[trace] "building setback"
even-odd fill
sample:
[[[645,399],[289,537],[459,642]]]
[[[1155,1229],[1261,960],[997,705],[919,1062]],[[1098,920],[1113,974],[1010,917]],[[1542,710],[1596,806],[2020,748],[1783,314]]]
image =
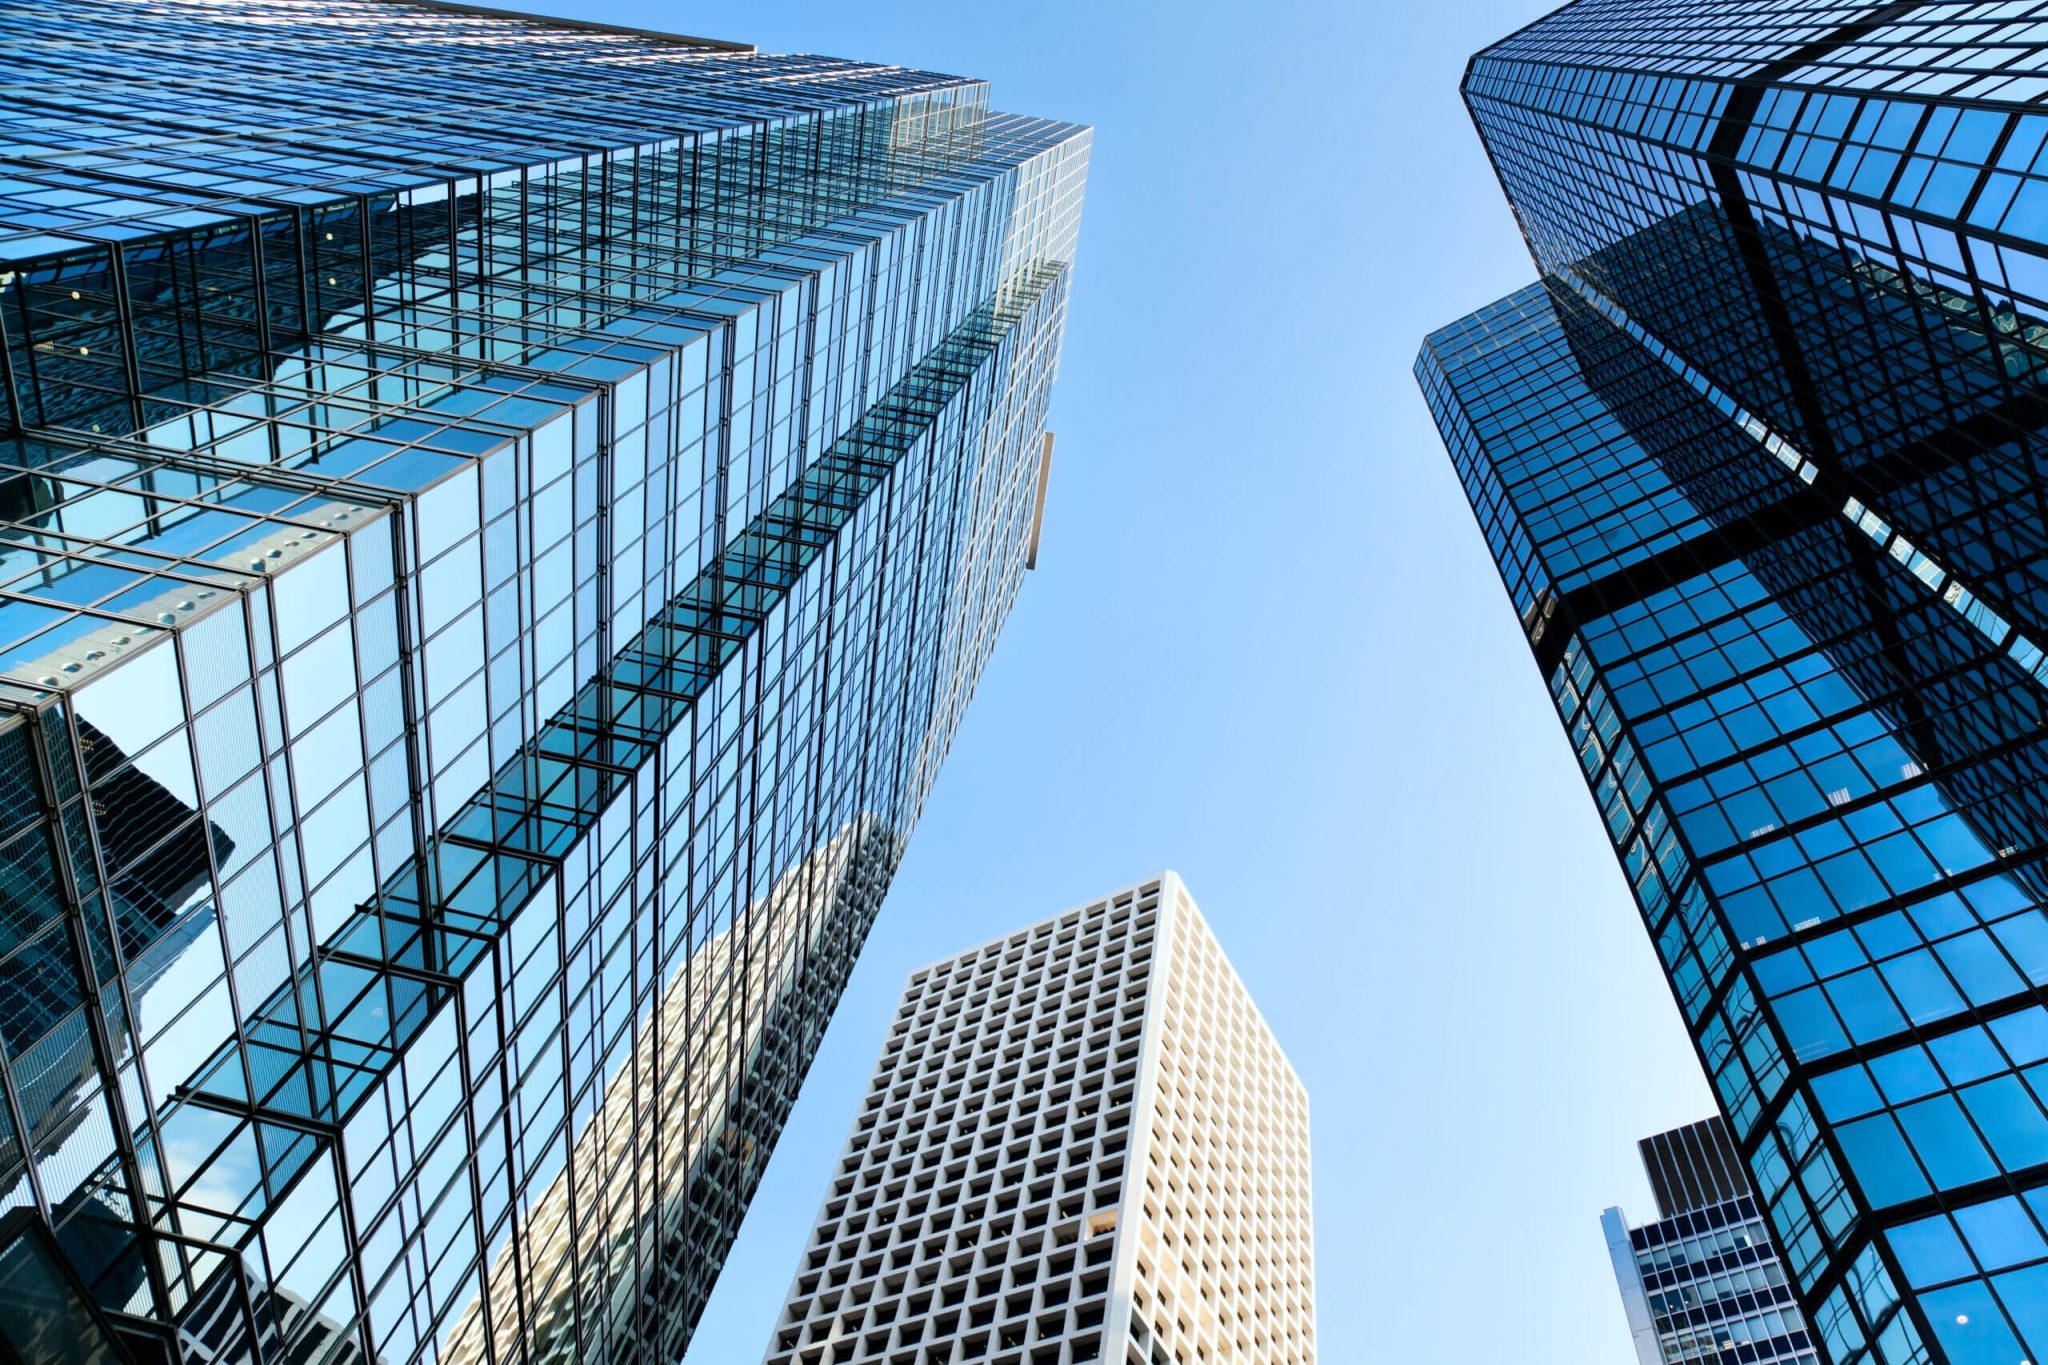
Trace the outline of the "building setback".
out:
[[[1086,129],[994,111],[980,81],[590,24],[392,0],[92,0],[63,8],[0,2],[0,690],[0,1211],[0,1357],[62,1343],[149,1360],[578,1361],[679,1358],[1035,547],[1046,433],[1086,167]]]
[[[1316,1359],[1307,1095],[1178,877],[1170,872],[913,974],[765,1357],[769,1365],[986,1362],[990,1365],[1195,1365],[1310,1365]]]
[[[1605,1209],[1601,1221],[1640,1365],[1693,1361],[1739,1361],[1747,1365],[1814,1365],[1818,1358],[1762,1214],[1753,1199],[1741,1160],[1718,1116],[1643,1140],[1638,1146],[1658,1205],[1658,1219],[1638,1227],[1628,1227],[1620,1207]]]
[[[1416,371],[1614,845],[1821,1352],[1833,1365],[2013,1365],[2048,1353],[2048,680],[2048,54],[2040,6],[1765,0],[1580,0],[1474,57],[1463,93],[1540,272],[1540,281],[1430,336]]]

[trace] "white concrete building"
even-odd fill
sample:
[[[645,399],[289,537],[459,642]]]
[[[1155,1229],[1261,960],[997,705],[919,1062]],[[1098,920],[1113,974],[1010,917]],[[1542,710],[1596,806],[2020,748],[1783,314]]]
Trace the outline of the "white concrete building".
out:
[[[1167,873],[913,974],[765,1358],[768,1365],[1078,1365],[1311,1365],[1315,1358],[1308,1096],[1177,875]]]

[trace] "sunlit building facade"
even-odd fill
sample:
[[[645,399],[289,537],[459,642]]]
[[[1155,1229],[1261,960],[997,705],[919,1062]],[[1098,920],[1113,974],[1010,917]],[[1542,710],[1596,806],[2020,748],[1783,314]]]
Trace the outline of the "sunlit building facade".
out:
[[[98,0],[0,11],[0,910],[0,1357],[68,1343],[66,1359],[529,1362],[678,1359],[1032,554],[1089,138],[1082,127],[995,112],[982,82],[666,35],[388,0]]]
[[[1818,1360],[1768,1228],[1749,1188],[1747,1173],[1722,1121],[1717,1117],[1646,1138],[1638,1146],[1657,1204],[1657,1219],[1632,1228],[1618,1206],[1603,1211],[1601,1222],[1639,1365],[1718,1365],[1731,1359],[1745,1365],[1815,1365]]]
[[[913,973],[765,1356],[766,1364],[1100,1365],[1313,1365],[1317,1357],[1307,1094],[1178,876],[1167,873]]]
[[[1835,1364],[2048,1360],[2048,674],[2048,67],[2048,7],[1733,0],[1581,0],[1474,57],[1463,92],[1540,272],[1539,282],[1430,336],[1416,370],[1622,863],[1822,1355]]]

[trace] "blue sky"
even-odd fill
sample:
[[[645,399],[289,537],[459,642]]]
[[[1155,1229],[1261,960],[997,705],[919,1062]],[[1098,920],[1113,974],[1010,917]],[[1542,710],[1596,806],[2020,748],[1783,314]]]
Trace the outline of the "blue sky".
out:
[[[1097,128],[1068,339],[1051,421],[1059,436],[1039,570],[1029,577],[694,1343],[688,1365],[758,1362],[906,974],[916,966],[1170,867],[1183,875],[1312,1093],[1320,1352],[1330,1363],[1515,1360],[1522,1365],[1631,1365],[1633,1357],[1596,1219],[1606,1204],[1650,1211],[1633,1139],[1705,1115],[1711,1104],[1639,920],[1408,369],[1423,333],[1526,282],[1533,272],[1455,92],[1467,56],[1550,7],[1546,0],[1277,4],[812,0],[766,4],[583,0],[578,16],[989,78],[998,107],[1092,123]]]

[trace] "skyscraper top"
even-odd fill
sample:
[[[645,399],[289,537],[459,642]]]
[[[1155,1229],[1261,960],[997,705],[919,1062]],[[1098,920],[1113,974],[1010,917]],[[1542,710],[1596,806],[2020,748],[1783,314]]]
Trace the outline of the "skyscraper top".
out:
[[[813,1365],[852,1358],[1041,1365],[1168,1360],[1256,1361],[1263,1365],[1313,1365],[1315,1354],[1307,1094],[1177,876],[1167,873],[913,972],[767,1355],[768,1365]]]
[[[1749,1192],[1749,1180],[1720,1115],[1715,1116],[1640,1140],[1639,1151],[1659,1209],[1659,1217],[1664,1219],[1734,1199]]]
[[[523,171],[580,163],[592,151],[663,150],[691,137],[714,138],[724,131],[799,125],[822,114],[870,110],[868,136],[887,148],[987,113],[988,87],[978,80],[822,56],[761,54],[742,46],[406,0],[254,0],[228,7],[191,0],[82,0],[66,9],[68,41],[57,64],[45,45],[21,41],[0,51],[0,163],[0,267],[145,234],[233,228],[254,214],[362,195],[396,194],[398,206],[446,198],[450,182],[509,184]],[[796,170],[770,164],[726,192],[761,192]],[[0,0],[0,24],[29,26],[39,5]],[[605,98],[590,98],[590,81],[601,71]]]
[[[1483,50],[1473,61],[1475,71],[1493,61],[1537,62],[1633,77],[1673,76],[1726,82],[1763,80],[1873,94],[1961,97],[2005,103],[2038,103],[2048,92],[2048,81],[2030,61],[2039,45],[2026,20],[2048,13],[2040,4],[1991,6],[1864,0],[1788,0],[1765,6],[1750,0],[1576,0]]]
[[[553,26],[587,29],[596,32],[622,34],[688,46],[735,52],[751,53],[758,50],[750,43],[682,34],[630,25],[620,25],[557,15],[540,16],[530,12],[459,3],[455,0],[385,0],[386,3],[423,6],[446,12],[544,23]]]
[[[1717,1116],[1644,1139],[1639,1146],[1660,1206],[1657,1220],[1631,1228],[1619,1206],[1604,1210],[1601,1223],[1639,1364],[1738,1359],[1750,1365],[1818,1365],[1814,1337],[1799,1308],[1722,1118]]]

